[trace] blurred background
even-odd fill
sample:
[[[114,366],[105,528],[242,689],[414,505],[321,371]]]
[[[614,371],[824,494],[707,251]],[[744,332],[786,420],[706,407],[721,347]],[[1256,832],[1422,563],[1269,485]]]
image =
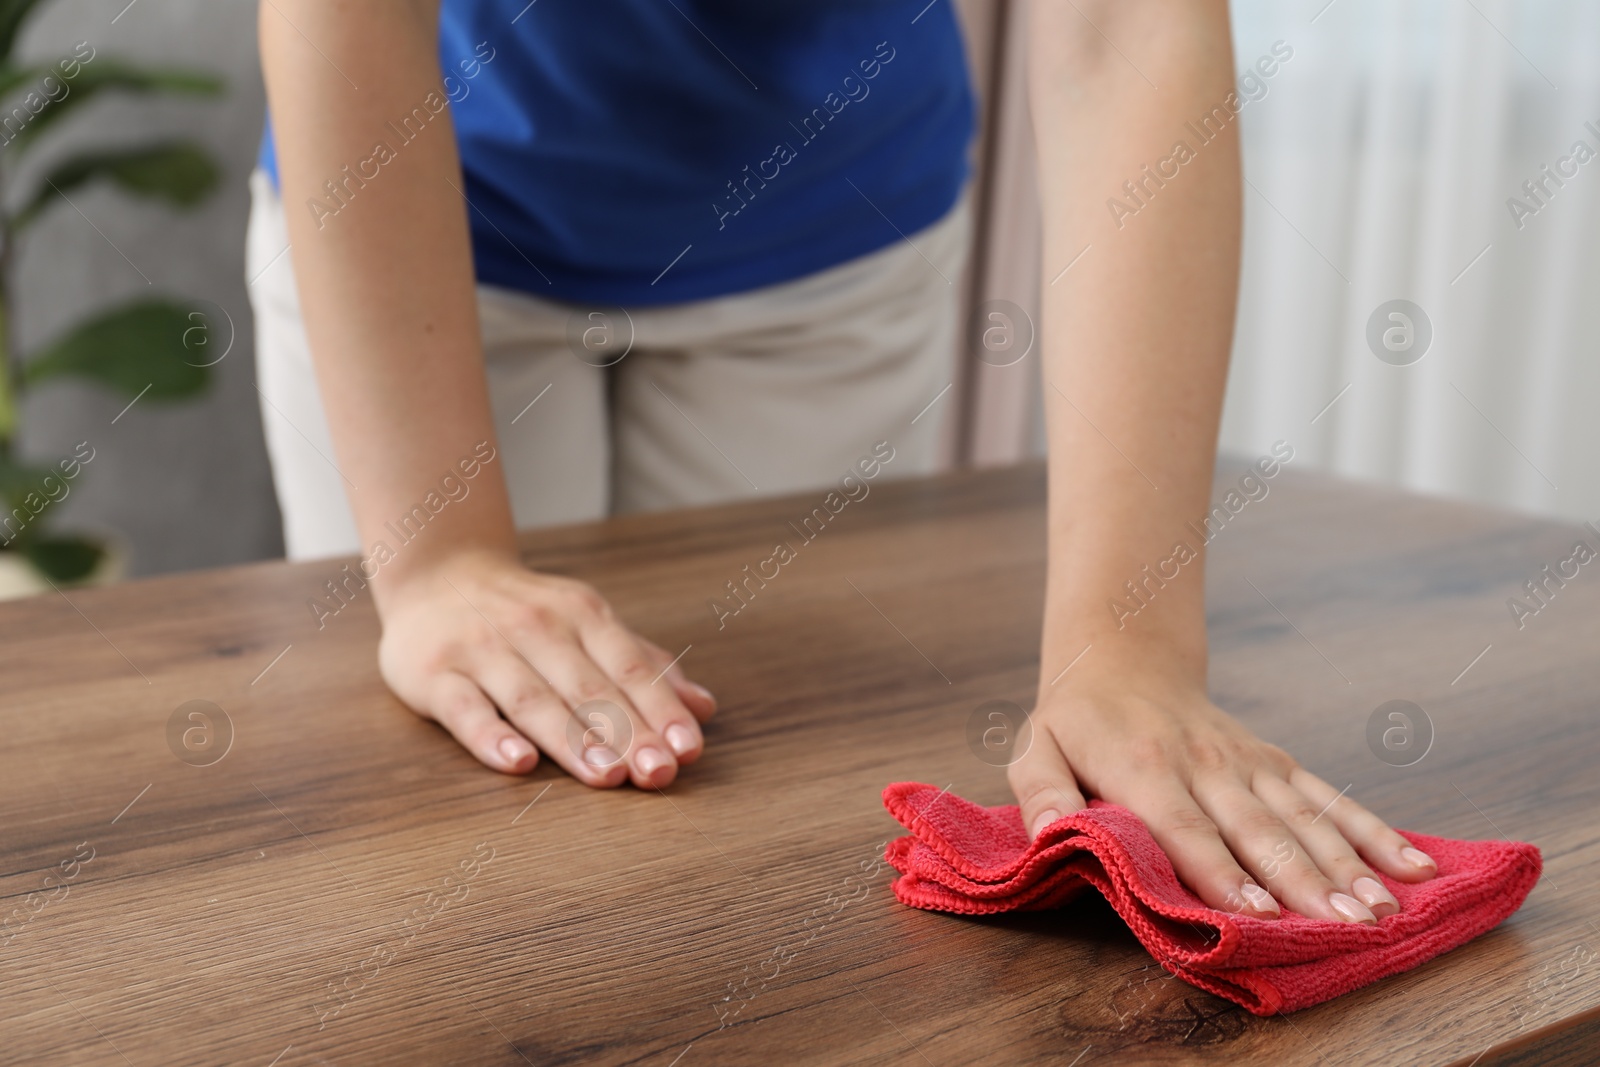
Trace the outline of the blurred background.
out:
[[[137,300],[167,298],[207,310],[210,352],[193,355],[195,365],[218,359],[202,392],[163,403],[149,393],[128,408],[132,394],[77,375],[41,382],[23,400],[16,453],[46,469],[87,443],[94,457],[39,519],[53,532],[87,533],[115,544],[135,576],[281,556],[282,542],[257,409],[243,258],[247,187],[263,124],[264,99],[255,47],[255,2],[245,0],[48,0],[32,5],[4,0],[0,20],[31,6],[9,66],[23,73],[3,99],[10,130],[19,124],[13,113],[52,76],[66,90],[71,109],[34,140],[0,146],[8,209],[27,197],[67,159],[185,140],[207,151],[218,175],[210,193],[189,207],[131,193],[117,181],[97,180],[63,191],[15,241],[8,324],[11,349],[29,356],[101,312]],[[204,94],[97,86],[133,70],[206,73],[221,81],[220,92]],[[79,51],[82,42],[94,53],[76,78],[64,78],[56,62]]]
[[[1600,162],[1576,163],[1576,141],[1600,152],[1600,5],[1572,0],[1238,0],[1234,4],[1235,65],[1241,70],[1281,42],[1293,50],[1241,115],[1246,177],[1244,278],[1222,447],[1252,457],[1284,439],[1296,448],[1294,465],[1569,519],[1600,519],[1600,422],[1590,412],[1600,396],[1600,255],[1595,248]],[[212,74],[222,85],[214,96],[186,90],[82,93],[69,116],[26,144],[0,148],[9,212],[81,154],[185,139],[204,149],[216,169],[210,194],[181,204],[183,172],[143,170],[66,189],[12,242],[7,327],[13,351],[34,354],[106,309],[162,296],[206,308],[208,381],[192,395],[138,398],[81,372],[43,379],[24,394],[13,453],[48,466],[86,442],[95,455],[49,512],[50,529],[91,534],[115,545],[127,575],[144,575],[280,556],[279,520],[262,443],[243,256],[247,186],[264,118],[252,0],[0,0],[0,31],[12,11],[34,7],[13,50],[12,68],[45,69],[87,41],[96,57],[83,68],[113,82],[124,66]],[[977,256],[964,286],[973,322],[987,302],[1007,300],[1030,316],[1062,263],[1040,273],[1031,143],[1020,59],[1026,12],[1012,0],[961,0],[974,74],[983,97]],[[1043,454],[1037,352],[1014,363],[986,352],[973,329],[969,363],[949,411],[947,460],[953,465],[1008,463]],[[1392,309],[1403,307],[1414,342],[1399,351],[1368,342],[1396,324]],[[1522,186],[1548,167],[1576,169],[1536,202]],[[26,77],[9,78],[7,109],[30,90]]]
[[[1243,71],[1280,41],[1293,51],[1240,114],[1245,176],[1243,279],[1221,444],[1224,451],[1254,457],[1281,438],[1296,448],[1295,465],[1525,511],[1582,520],[1600,519],[1600,426],[1592,413],[1600,395],[1600,249],[1600,160],[1580,166],[1573,157],[1575,141],[1600,151],[1600,5],[1569,0],[1234,0],[1235,67]],[[1037,216],[1019,56],[1026,31],[1020,5],[972,4],[968,17],[988,46],[974,55],[989,87],[985,251],[973,283],[978,299],[1007,298],[1028,310],[1038,307]],[[977,358],[966,383],[968,418],[954,452],[982,464],[1043,454],[1036,360],[1001,368]],[[1431,332],[1431,343],[1380,359],[1366,336],[1374,313],[1390,329],[1389,303],[1400,299],[1419,307]],[[1522,188],[1546,167],[1576,170],[1538,204]],[[1537,210],[1530,216],[1507,208],[1512,197]]]

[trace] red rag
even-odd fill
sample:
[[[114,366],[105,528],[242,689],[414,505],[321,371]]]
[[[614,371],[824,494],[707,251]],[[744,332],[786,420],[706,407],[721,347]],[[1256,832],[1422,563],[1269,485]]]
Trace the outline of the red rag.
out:
[[[1402,909],[1374,925],[1312,919],[1287,911],[1274,920],[1213,910],[1180,883],[1170,861],[1137,815],[1119,806],[1091,800],[1089,808],[1056,821],[1030,842],[1017,805],[984,807],[921,783],[896,783],[884,789],[885,806],[912,834],[889,843],[885,858],[901,873],[893,888],[901,902],[919,908],[976,915],[1057,907],[1089,886],[1101,892],[1161,966],[1189,983],[1234,1001],[1261,1017],[1305,1008],[1418,965],[1493,928],[1520,906],[1543,870],[1540,849],[1528,843],[1456,840],[1398,831],[1438,863],[1438,875],[1424,883],[1400,883],[1378,874]]]

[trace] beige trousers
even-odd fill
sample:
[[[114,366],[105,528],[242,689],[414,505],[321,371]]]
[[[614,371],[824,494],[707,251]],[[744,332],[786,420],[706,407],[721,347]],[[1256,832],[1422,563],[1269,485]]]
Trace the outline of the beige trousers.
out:
[[[746,293],[678,305],[630,309],[577,306],[480,285],[479,311],[497,438],[517,524],[526,527],[819,488],[836,481],[879,440],[895,448],[891,478],[926,473],[934,469],[956,363],[958,289],[970,241],[970,214],[964,201],[941,222],[872,254],[805,278]],[[265,174],[254,175],[247,248],[262,419],[291,560],[355,553],[361,548],[336,462],[302,320],[282,204]]]

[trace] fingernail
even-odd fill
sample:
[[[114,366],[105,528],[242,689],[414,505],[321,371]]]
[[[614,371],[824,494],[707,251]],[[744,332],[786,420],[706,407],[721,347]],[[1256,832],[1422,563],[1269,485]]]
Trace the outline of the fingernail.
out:
[[[620,758],[611,749],[601,746],[592,746],[586,748],[583,756],[584,762],[599,769],[606,769],[616,764]]]
[[[1408,846],[1403,848],[1400,853],[1401,857],[1411,865],[1420,869],[1438,869],[1435,861],[1425,853],[1413,847]]]
[[[1251,883],[1245,883],[1240,890],[1241,894],[1255,911],[1276,915],[1280,914],[1280,907],[1272,895],[1259,886]]]
[[[691,729],[681,724],[672,724],[665,732],[665,738],[676,755],[682,756],[693,750],[695,746],[695,739]]]
[[[1352,892],[1366,905],[1372,909],[1387,905],[1398,911],[1400,906],[1396,898],[1379,882],[1373,878],[1361,877],[1353,881]]]
[[[706,688],[698,683],[688,682],[687,684],[689,689],[709,703],[715,705],[716,699],[714,695]]]
[[[532,750],[531,745],[525,740],[519,737],[507,737],[502,739],[497,746],[501,755],[508,764],[514,766],[521,762]]]
[[[1061,818],[1061,814],[1054,809],[1047,809],[1038,816],[1035,821],[1032,836],[1036,837],[1046,828],[1051,824]]]
[[[1331,893],[1328,899],[1330,904],[1347,922],[1375,924],[1377,920],[1371,911],[1359,901],[1354,898],[1342,893]]]
[[[636,762],[640,772],[647,779],[655,777],[656,771],[669,766],[672,762],[665,754],[653,748],[646,747],[640,749],[636,758]]]

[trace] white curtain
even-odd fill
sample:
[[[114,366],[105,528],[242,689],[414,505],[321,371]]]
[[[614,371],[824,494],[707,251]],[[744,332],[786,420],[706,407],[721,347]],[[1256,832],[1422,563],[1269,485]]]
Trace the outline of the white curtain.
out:
[[[1224,421],[1223,448],[1254,455],[1280,437],[1293,443],[1304,462],[1349,476],[1572,518],[1600,518],[1600,418],[1600,371],[1595,330],[1600,324],[1600,158],[1583,165],[1569,159],[1561,187],[1545,178],[1545,205],[1518,223],[1505,203],[1511,196],[1536,207],[1520,186],[1570,154],[1578,140],[1600,153],[1600,5],[1577,0],[1518,3],[1502,0],[1337,0],[1328,7],[1243,0],[1234,4],[1236,58],[1243,64],[1281,38],[1295,53],[1241,120],[1246,174],[1245,266],[1233,366]],[[1432,323],[1432,344],[1420,361],[1399,367],[1378,359],[1365,336],[1372,311],[1393,298],[1413,301]]]
[[[1570,518],[1600,519],[1600,333],[1600,159],[1578,166],[1519,226],[1505,203],[1514,196],[1535,207],[1521,185],[1560,165],[1580,139],[1599,152],[1600,90],[1600,3],[1585,0],[1234,0],[1235,62],[1243,69],[1283,40],[1294,51],[1241,116],[1246,187],[1243,286],[1221,444],[1229,452],[1258,455],[1282,438],[1296,447],[1296,466]],[[1041,452],[1035,377],[1019,369],[1005,377],[985,367],[974,374],[968,462],[1001,462]],[[1368,318],[1391,299],[1412,301],[1431,323],[1432,343],[1419,362],[1397,366],[1379,359],[1367,341]],[[1004,297],[1035,308],[1037,278],[998,276],[993,265],[973,281],[976,298]],[[1030,145],[1020,138],[990,156],[996,172],[1033,165]],[[1015,263],[1025,252],[990,247],[989,264]],[[1024,231],[1015,202],[999,205],[1012,233]],[[1003,67],[1020,62],[1015,47],[1005,50]],[[990,246],[1016,240],[991,233]]]

